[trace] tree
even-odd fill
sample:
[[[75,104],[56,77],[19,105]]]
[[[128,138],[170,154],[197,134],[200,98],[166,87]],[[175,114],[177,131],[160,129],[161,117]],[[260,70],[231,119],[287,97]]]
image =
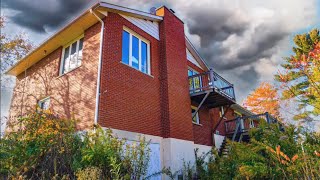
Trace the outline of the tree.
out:
[[[308,33],[294,36],[295,47],[293,47],[293,55],[289,57],[284,58],[285,62],[280,66],[284,67],[282,72],[275,76],[275,80],[281,82],[281,87],[283,88],[282,95],[282,99],[286,100],[290,99],[294,99],[298,102],[298,106],[297,110],[300,112],[293,118],[296,120],[313,120],[312,116],[316,116],[320,115],[319,92],[320,91],[319,84],[319,47],[320,37],[319,30],[315,29]]]
[[[309,94],[310,98],[310,103],[314,108],[315,106],[313,114],[318,115],[320,114],[320,43],[319,41],[311,53],[309,53],[309,55],[312,59],[310,66],[311,71],[309,80],[310,86]]]
[[[267,112],[276,117],[279,118],[280,114],[279,113],[279,108],[280,108],[278,95],[277,91],[278,90],[269,83],[265,82],[264,82],[259,85],[259,87],[254,90],[247,98],[244,102],[243,105],[254,113],[259,114]]]
[[[25,34],[23,33],[18,34],[12,37],[2,32],[1,31],[0,39],[0,43],[1,63],[1,67],[0,71],[2,76],[6,69],[10,67],[28,53],[32,48],[32,44],[27,38]],[[5,18],[1,16],[0,17],[0,28],[3,29],[5,28]]]
[[[14,36],[10,36],[7,34],[2,32],[5,27],[5,18],[2,16],[0,16],[0,27],[1,31],[0,38],[0,73],[1,79],[0,83],[1,89],[1,94],[5,92],[10,92],[13,87],[12,86],[14,85],[12,77],[6,76],[4,74],[5,71],[19,60],[29,52],[32,48],[32,44],[27,38],[26,34],[22,33],[18,34]],[[2,124],[6,122],[6,118],[4,114],[0,118],[0,133],[2,133],[1,129]]]

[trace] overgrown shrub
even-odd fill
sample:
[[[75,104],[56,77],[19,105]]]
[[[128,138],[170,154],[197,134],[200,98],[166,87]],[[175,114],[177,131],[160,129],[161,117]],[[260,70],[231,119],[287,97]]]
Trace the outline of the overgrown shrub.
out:
[[[309,132],[305,132],[300,129],[293,126],[286,127],[285,131],[280,131],[278,125],[272,125],[262,124],[257,128],[250,130],[250,143],[227,142],[231,145],[230,151],[227,157],[220,157],[217,152],[213,153],[215,158],[211,158],[208,163],[202,160],[197,160],[197,171],[200,179],[320,179],[320,156],[319,152],[320,148],[320,138],[319,134]],[[199,157],[196,159],[204,159]]]
[[[34,113],[20,118],[12,125],[12,128],[20,127],[17,131],[9,132],[0,142],[1,149],[0,152],[0,162],[1,166],[0,168],[1,174],[10,177],[22,177],[34,179],[43,178],[47,179],[52,177],[59,178],[66,177],[73,178],[73,171],[71,166],[76,150],[80,147],[81,141],[75,133],[74,121],[56,118],[52,115],[47,113]]]
[[[142,137],[139,142],[130,142],[113,136],[111,130],[106,130],[99,128],[81,133],[77,133],[74,125],[75,120],[61,119],[57,118],[47,112],[35,113],[18,119],[12,126],[19,129],[8,133],[4,138],[0,140],[0,178],[9,178],[13,179],[17,178],[24,179],[118,179],[140,179],[146,176],[150,151],[148,147],[148,142]]]

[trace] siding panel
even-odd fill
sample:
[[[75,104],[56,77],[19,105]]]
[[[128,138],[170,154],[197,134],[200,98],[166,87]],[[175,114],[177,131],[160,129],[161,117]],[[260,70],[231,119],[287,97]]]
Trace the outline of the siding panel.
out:
[[[133,17],[120,14],[121,16],[127,20],[141,29],[153,37],[158,40],[160,40],[159,35],[159,24],[157,22],[153,22],[148,20],[141,19]]]

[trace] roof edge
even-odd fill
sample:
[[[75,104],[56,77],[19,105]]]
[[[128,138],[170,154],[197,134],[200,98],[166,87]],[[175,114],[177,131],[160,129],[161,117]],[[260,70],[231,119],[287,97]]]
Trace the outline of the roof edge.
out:
[[[185,38],[187,42],[195,53],[205,66],[207,69],[211,69],[210,68],[206,61],[202,58],[200,54],[194,46],[187,36],[185,36]]]
[[[163,17],[155,15],[142,11],[130,8],[125,7],[118,5],[108,3],[101,1],[100,0],[99,6],[102,7],[109,9],[118,11],[126,13],[133,15],[135,15],[139,17],[151,20],[158,21],[162,21],[163,19]]]

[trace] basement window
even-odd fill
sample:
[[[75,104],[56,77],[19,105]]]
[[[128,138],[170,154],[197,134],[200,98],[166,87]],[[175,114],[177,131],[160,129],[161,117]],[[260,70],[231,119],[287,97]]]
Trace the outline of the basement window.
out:
[[[192,118],[193,116],[192,122],[196,124],[200,124],[199,115],[197,111],[197,114],[194,116],[196,117],[193,117],[194,113],[195,113],[197,108],[193,106],[191,106],[191,110]]]
[[[47,97],[43,99],[38,102],[38,105],[40,109],[44,110],[48,110],[50,106],[50,97]]]
[[[129,66],[142,72],[148,74],[150,74],[150,45],[149,41],[148,41],[139,35],[132,31],[125,27],[122,33],[122,63],[129,65]]]
[[[83,39],[83,35],[81,36],[67,45],[63,48],[61,65],[60,68],[60,75],[64,74],[80,66],[82,61]]]
[[[222,119],[227,119],[225,115],[224,114],[226,113],[224,108],[225,107],[221,106],[219,112],[219,116],[222,117],[224,118]],[[223,115],[224,115],[224,116],[223,117]]]

